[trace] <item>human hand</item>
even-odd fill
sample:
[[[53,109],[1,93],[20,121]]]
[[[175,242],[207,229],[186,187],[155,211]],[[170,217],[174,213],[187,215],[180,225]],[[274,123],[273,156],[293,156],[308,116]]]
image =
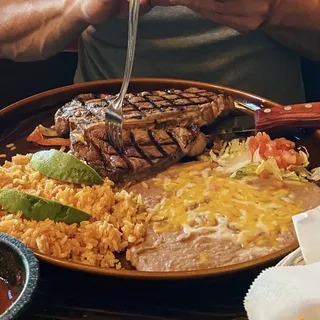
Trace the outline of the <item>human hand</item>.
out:
[[[123,17],[127,17],[129,10],[129,4],[128,0],[77,0],[80,10],[82,19],[86,22],[90,24],[97,24],[105,21],[109,18],[114,16]],[[140,15],[148,12],[151,8],[148,0],[140,0]]]
[[[172,6],[181,5],[185,6],[207,18],[208,18],[218,23],[232,28],[240,32],[245,32],[252,31],[257,29],[267,22],[272,13],[282,0],[151,0],[152,6]]]

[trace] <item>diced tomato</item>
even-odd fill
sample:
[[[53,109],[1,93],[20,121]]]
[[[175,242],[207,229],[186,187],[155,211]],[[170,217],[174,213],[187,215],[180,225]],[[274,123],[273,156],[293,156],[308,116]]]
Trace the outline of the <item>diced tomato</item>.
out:
[[[265,169],[259,174],[259,178],[262,179],[268,179],[270,176],[269,172]]]
[[[298,152],[296,156],[297,156],[296,166],[297,164],[298,166],[303,164],[303,160],[299,153]]]
[[[256,138],[258,141],[262,141],[266,142],[266,143],[271,141],[271,139],[269,135],[264,132],[261,133],[260,131],[258,134],[257,132]]]
[[[295,147],[295,143],[284,138],[277,138],[279,139],[275,139],[274,141],[278,150],[284,150],[288,151],[288,150],[296,148]]]
[[[278,151],[274,145],[271,142],[267,144],[266,145],[265,147],[266,149],[263,155],[267,158],[274,157],[275,157],[279,154]]]
[[[261,141],[257,144],[259,144],[259,152],[262,157],[265,157],[266,147],[267,149],[267,144],[265,142]]]
[[[295,146],[295,143],[284,138],[279,138],[272,141],[268,134],[259,132],[255,137],[249,137],[247,140],[247,145],[252,155],[254,154],[257,149],[259,149],[259,153],[262,159],[267,160],[265,159],[273,158],[275,159],[279,167],[284,169],[291,165],[300,165],[303,163],[303,159],[300,157],[299,153],[294,150]]]
[[[275,159],[279,168],[282,168],[282,158],[279,156],[275,156]]]
[[[293,165],[296,164],[297,160],[296,154],[289,151],[292,151],[290,150],[288,151],[284,150],[279,151],[281,152],[283,160],[289,165]]]
[[[250,152],[251,152],[252,156],[259,147],[259,143],[257,139],[255,138],[257,137],[249,137],[246,142]]]

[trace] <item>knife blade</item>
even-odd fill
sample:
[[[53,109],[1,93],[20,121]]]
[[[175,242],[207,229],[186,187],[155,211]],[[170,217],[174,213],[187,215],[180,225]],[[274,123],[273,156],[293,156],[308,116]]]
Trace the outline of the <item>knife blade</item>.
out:
[[[210,131],[208,135],[226,135],[230,134],[249,133],[255,133],[255,120],[254,116],[242,115],[244,116],[238,116],[227,118],[223,120],[222,120]]]
[[[259,131],[267,131],[271,129],[284,130],[302,128],[320,128],[320,102],[313,102],[315,103],[300,104],[289,106],[282,106],[271,108],[257,108],[252,115],[242,115],[224,119],[219,122],[209,133],[210,136],[221,135],[234,135],[244,133],[255,133]],[[241,106],[245,106],[242,102]]]

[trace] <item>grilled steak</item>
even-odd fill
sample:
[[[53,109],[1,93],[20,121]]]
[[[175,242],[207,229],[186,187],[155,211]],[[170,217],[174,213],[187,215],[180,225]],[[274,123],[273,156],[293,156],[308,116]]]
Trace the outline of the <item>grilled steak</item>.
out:
[[[123,111],[125,121],[124,124],[124,129],[130,129],[139,127],[152,128],[196,125],[200,127],[206,125],[213,123],[216,118],[229,111],[233,106],[233,102],[230,97],[222,93],[219,94],[195,88],[190,88],[185,90],[179,90],[173,89],[164,91],[142,92],[135,94],[127,94],[124,102]],[[84,122],[91,123],[104,121],[104,112],[110,101],[114,96],[103,94],[86,94],[78,96],[72,101],[58,110],[55,116],[55,129],[59,135],[65,135],[69,133],[70,129],[77,127],[78,122]]]
[[[200,127],[211,124],[220,116],[227,113],[233,106],[232,99],[224,94],[219,94],[195,88],[190,88],[182,91],[174,89],[164,91],[142,92],[135,94],[126,94],[123,111],[125,120],[123,134],[125,149],[124,154],[118,154],[114,148],[108,143],[106,126],[104,119],[105,110],[113,96],[104,94],[88,94],[80,95],[57,111],[55,117],[55,128],[59,135],[65,135],[70,134],[71,144],[71,152],[77,157],[84,160],[104,177],[108,177],[115,182],[131,179],[140,180],[157,173],[178,162],[185,156],[193,156],[202,153],[206,145],[205,137],[200,131]]]
[[[76,157],[86,161],[92,167],[103,177],[109,177],[112,181],[117,182],[125,180],[132,180],[139,181],[154,175],[174,164],[178,162],[185,156],[194,156],[202,153],[206,146],[205,137],[195,125],[189,128],[183,127],[178,127],[166,129],[135,129],[124,131],[124,140],[125,152],[120,154],[108,143],[105,123],[99,123],[88,126],[85,131],[79,130],[75,130],[71,132],[71,151]]]

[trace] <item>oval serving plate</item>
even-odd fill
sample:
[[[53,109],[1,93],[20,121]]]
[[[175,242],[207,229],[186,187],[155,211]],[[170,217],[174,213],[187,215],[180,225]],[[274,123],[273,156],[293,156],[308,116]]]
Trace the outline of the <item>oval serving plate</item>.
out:
[[[49,126],[53,124],[53,118],[55,111],[65,103],[71,100],[77,95],[81,93],[99,93],[104,92],[112,94],[118,93],[122,82],[122,79],[117,79],[77,84],[48,91],[28,98],[11,105],[0,111],[0,153],[7,153],[6,161],[18,153],[23,154],[35,152],[45,148],[35,146],[34,144],[26,142],[27,135],[40,123]],[[37,257],[44,261],[58,266],[75,270],[104,275],[130,278],[153,279],[172,279],[193,278],[226,274],[272,263],[280,259],[298,247],[298,243],[296,242],[291,245],[283,249],[257,259],[252,260],[243,263],[203,270],[178,272],[145,272],[137,271],[126,265],[124,270],[108,269],[97,267],[88,266],[55,258],[36,252]],[[244,92],[220,86],[197,82],[171,79],[145,78],[140,79],[132,79],[129,88],[129,92],[160,90],[173,88],[180,89],[185,89],[189,87],[195,87],[211,91],[222,91],[245,103],[253,103],[263,108],[274,108],[281,107],[281,105],[266,99]],[[310,150],[312,166],[320,165],[315,157],[320,141],[317,144],[315,139],[308,137],[305,144]],[[17,150],[11,151],[4,146],[10,143],[14,143]],[[238,111],[248,113],[253,112],[243,107]],[[4,159],[0,159],[0,165],[4,163]]]

